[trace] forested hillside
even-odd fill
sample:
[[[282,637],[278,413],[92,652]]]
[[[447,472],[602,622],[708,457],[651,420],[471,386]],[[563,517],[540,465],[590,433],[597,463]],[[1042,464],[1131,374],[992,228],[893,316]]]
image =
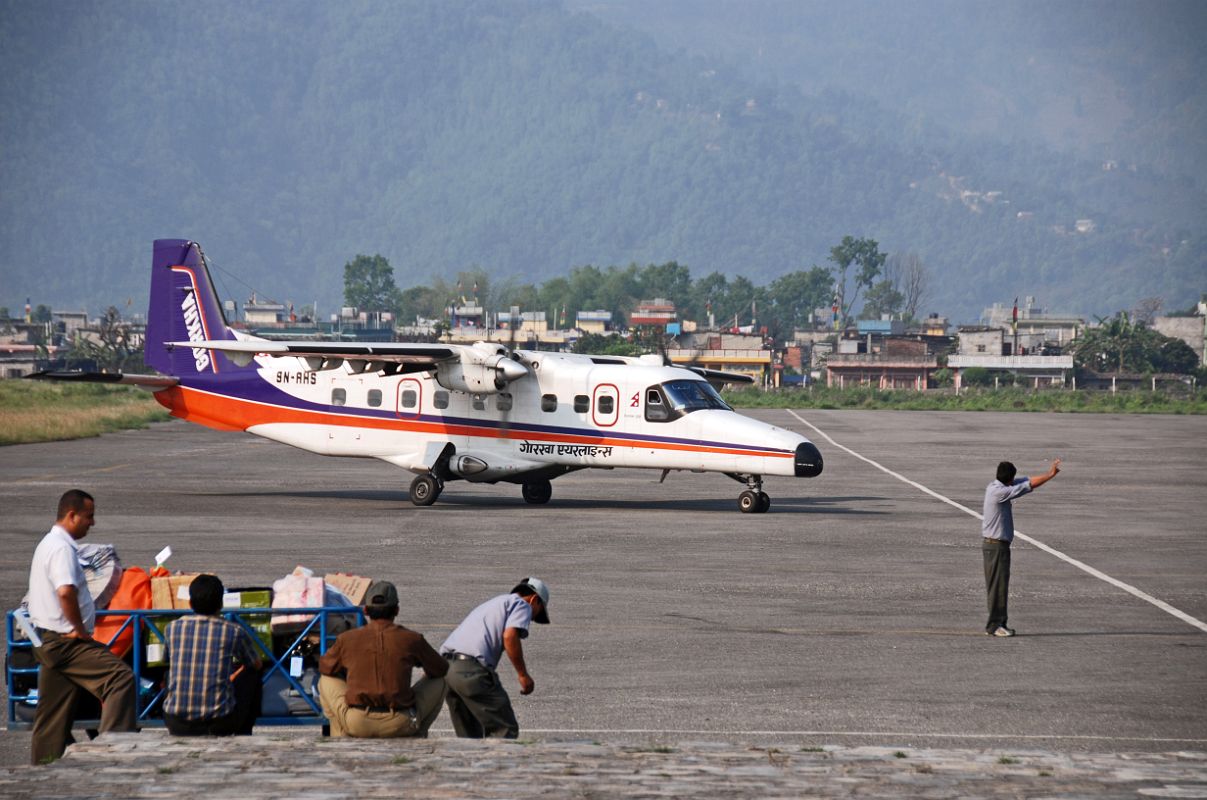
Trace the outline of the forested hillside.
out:
[[[1151,166],[1104,170],[1101,160],[1058,153],[1040,144],[970,137],[910,116],[849,88],[817,91],[751,75],[726,57],[680,53],[626,27],[549,2],[430,2],[405,3],[0,3],[0,304],[48,303],[98,308],[130,298],[133,311],[143,308],[152,238],[178,235],[199,240],[217,264],[266,294],[330,310],[340,302],[343,265],[359,252],[385,255],[403,287],[476,266],[497,277],[538,283],[582,265],[679,262],[699,277],[715,270],[764,284],[785,273],[820,265],[844,235],[874,237],[886,253],[916,253],[936,276],[929,307],[968,320],[986,304],[1030,293],[1051,307],[1102,314],[1157,294],[1180,308],[1204,288],[1207,207],[1200,183]],[[250,287],[227,280],[227,294],[243,300]],[[1089,219],[1094,229],[1077,234],[1076,221]]]

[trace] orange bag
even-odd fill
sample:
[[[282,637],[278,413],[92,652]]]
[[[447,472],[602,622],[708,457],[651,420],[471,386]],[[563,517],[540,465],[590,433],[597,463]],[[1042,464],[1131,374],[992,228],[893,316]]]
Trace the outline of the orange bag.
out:
[[[151,607],[151,579],[145,571],[137,566],[124,569],[120,583],[108,606],[116,610],[132,610],[147,609]],[[129,617],[128,616],[110,616],[98,617],[93,637],[102,643],[107,642],[114,636]],[[119,657],[123,657],[131,650],[134,639],[134,625],[132,624],[120,633],[108,648]]]

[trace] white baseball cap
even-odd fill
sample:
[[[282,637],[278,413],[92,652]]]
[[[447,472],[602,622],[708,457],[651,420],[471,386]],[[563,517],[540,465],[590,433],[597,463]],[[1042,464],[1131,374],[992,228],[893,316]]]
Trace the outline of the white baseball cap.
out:
[[[529,590],[541,598],[544,607],[539,612],[534,615],[533,620],[538,623],[543,624],[549,624],[549,619],[547,611],[550,597],[550,592],[546,583],[535,577],[526,577],[512,589],[512,593],[517,593],[523,589]]]

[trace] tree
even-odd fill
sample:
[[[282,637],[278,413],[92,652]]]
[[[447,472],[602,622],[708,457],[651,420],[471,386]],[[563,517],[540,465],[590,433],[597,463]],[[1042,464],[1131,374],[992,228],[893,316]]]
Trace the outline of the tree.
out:
[[[1193,348],[1184,341],[1175,337],[1163,337],[1157,346],[1153,364],[1157,371],[1180,374],[1193,374],[1199,366],[1199,359]]]
[[[830,302],[832,289],[832,277],[830,271],[815,265],[808,271],[798,270],[781,276],[770,283],[764,293],[767,306],[759,315],[766,323],[770,333],[779,341],[787,341],[795,329],[808,327],[810,315],[815,309],[826,306]]]
[[[345,305],[352,306],[364,311],[397,311],[401,303],[401,295],[394,282],[393,269],[386,258],[380,255],[368,256],[358,254],[352,261],[345,264],[344,271],[344,295]]]
[[[860,289],[871,289],[887,257],[879,249],[878,242],[869,238],[856,239],[848,235],[844,237],[840,245],[833,247],[829,258],[837,267],[836,282],[836,290],[841,317],[845,320],[849,318],[857,300]],[[853,277],[853,287],[848,301],[847,285],[848,272],[852,267],[856,268]]]
[[[903,297],[901,312],[907,320],[917,320],[919,309],[928,298],[931,281],[930,271],[915,253],[898,254],[891,255],[886,263],[885,272],[892,277],[894,289],[901,293]]]
[[[685,310],[686,314],[700,321],[705,325],[709,325],[709,314],[714,319],[724,319],[718,304],[727,296],[729,288],[726,276],[718,272],[713,272],[693,282],[688,306]]]
[[[679,305],[686,304],[690,296],[691,278],[689,268],[672,261],[659,265],[651,264],[642,269],[639,276],[641,291],[645,299],[666,298]]]
[[[905,302],[905,296],[895,288],[892,280],[887,279],[878,282],[867,291],[864,306],[860,315],[860,319],[878,319],[885,315],[895,316],[901,312]]]
[[[1099,372],[1167,372],[1190,375],[1198,366],[1198,359],[1192,348],[1179,339],[1168,337],[1142,324],[1133,324],[1124,311],[1109,319],[1099,318],[1099,327],[1088,330],[1078,339],[1074,352],[1075,366]]]
[[[443,316],[446,298],[438,295],[434,288],[426,286],[414,286],[400,292],[400,298],[398,308],[398,319],[401,324],[409,325],[414,323],[417,318],[434,319]]]
[[[1160,313],[1163,307],[1163,299],[1160,297],[1149,297],[1140,300],[1136,305],[1132,312],[1132,319],[1134,323],[1151,326],[1155,319]]]
[[[588,333],[580,337],[573,345],[572,352],[582,354],[632,356],[641,355],[645,350],[638,345],[628,341],[619,336],[610,336]]]
[[[117,308],[111,305],[99,319],[96,338],[90,338],[78,333],[66,356],[67,364],[75,367],[91,364],[97,369],[104,372],[118,372],[141,368],[143,360],[143,348],[133,346],[130,326],[123,321]]]

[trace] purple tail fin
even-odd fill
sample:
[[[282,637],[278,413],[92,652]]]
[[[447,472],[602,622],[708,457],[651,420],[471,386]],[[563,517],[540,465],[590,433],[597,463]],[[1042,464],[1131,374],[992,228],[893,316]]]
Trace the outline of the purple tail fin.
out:
[[[199,245],[189,240],[164,239],[154,241],[151,284],[146,333],[145,358],[147,365],[164,374],[179,376],[208,376],[239,369],[224,356],[214,351],[184,347],[170,348],[165,344],[171,342],[234,339],[228,328]]]

